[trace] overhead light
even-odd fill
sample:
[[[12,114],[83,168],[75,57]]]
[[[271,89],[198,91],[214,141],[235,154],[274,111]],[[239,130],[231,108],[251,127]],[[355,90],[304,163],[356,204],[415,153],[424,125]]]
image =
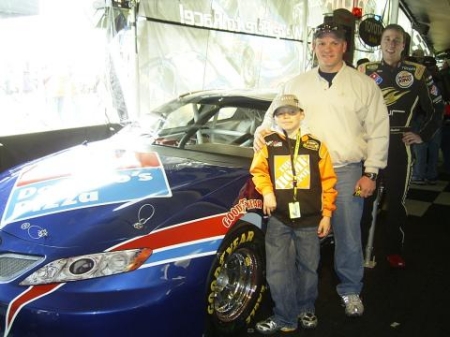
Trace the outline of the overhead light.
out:
[[[131,0],[112,0],[112,6],[115,7],[127,9],[131,9]]]
[[[360,19],[362,18],[362,13],[363,11],[361,7],[353,7],[352,10],[352,14],[355,18],[359,20]]]

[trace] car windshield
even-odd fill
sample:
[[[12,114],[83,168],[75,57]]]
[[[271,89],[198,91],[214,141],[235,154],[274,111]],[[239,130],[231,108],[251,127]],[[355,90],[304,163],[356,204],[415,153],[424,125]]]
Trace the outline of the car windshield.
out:
[[[173,101],[146,115],[137,122],[130,125],[134,133],[138,130],[139,136],[147,136],[152,144],[209,151],[212,145],[218,144],[242,147],[252,147],[253,135],[257,126],[261,124],[266,110],[250,107],[248,103],[243,106],[237,104],[222,106],[212,104],[190,103],[179,101]]]

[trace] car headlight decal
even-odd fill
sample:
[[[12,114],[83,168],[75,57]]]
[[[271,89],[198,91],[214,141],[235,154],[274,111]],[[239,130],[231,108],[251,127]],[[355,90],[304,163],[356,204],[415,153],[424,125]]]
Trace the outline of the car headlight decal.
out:
[[[113,251],[86,255],[66,258],[53,261],[40,268],[23,280],[20,284],[25,286],[34,285],[75,281],[90,279],[132,271],[137,269],[152,255],[152,250],[147,248],[141,249],[134,249],[118,251]]]

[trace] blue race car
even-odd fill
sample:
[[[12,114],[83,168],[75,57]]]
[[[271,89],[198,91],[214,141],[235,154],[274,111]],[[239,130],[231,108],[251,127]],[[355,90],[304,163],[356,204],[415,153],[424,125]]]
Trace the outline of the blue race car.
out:
[[[253,154],[252,145],[254,133],[275,94],[267,92],[241,91],[205,91],[185,95],[165,104],[137,122],[130,123],[109,139],[80,145],[25,164],[3,173],[0,177],[0,333],[3,337],[158,336],[201,336],[235,334],[251,322],[260,306],[266,290],[264,278],[264,249],[262,205],[261,196],[254,190],[248,171]]]

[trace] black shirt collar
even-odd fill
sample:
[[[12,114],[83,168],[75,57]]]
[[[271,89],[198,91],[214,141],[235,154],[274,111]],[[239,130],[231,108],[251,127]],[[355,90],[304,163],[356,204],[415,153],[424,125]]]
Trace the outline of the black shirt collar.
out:
[[[321,77],[328,81],[329,85],[330,88],[332,84],[332,82],[333,80],[337,73],[338,72],[330,73],[322,72],[319,68],[318,72]]]

